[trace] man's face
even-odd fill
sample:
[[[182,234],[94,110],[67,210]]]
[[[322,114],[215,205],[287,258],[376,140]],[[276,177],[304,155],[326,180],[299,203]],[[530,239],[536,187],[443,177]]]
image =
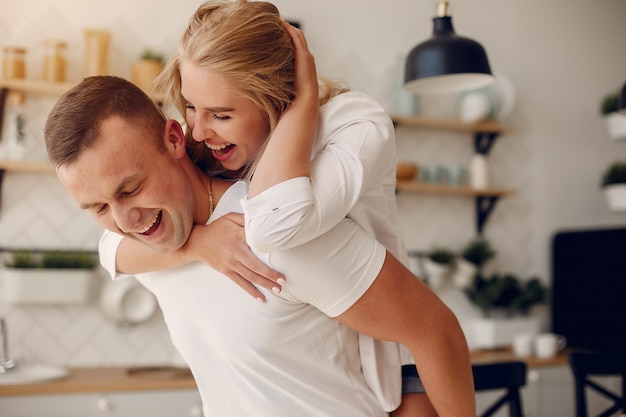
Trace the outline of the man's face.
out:
[[[172,251],[183,245],[189,236],[193,222],[193,191],[188,177],[180,164],[181,152],[169,139],[170,135],[165,132],[160,139],[165,141],[167,151],[158,150],[155,139],[147,137],[146,132],[114,115],[102,123],[100,135],[92,147],[83,151],[77,161],[57,169],[58,177],[63,185],[82,208],[88,210],[97,221],[105,228],[145,243],[160,252]],[[184,139],[182,143],[184,154]]]

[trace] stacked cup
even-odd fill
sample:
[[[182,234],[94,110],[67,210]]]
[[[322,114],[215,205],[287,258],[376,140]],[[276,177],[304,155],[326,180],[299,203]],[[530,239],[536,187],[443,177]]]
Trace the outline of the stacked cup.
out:
[[[551,333],[543,333],[536,335],[529,333],[523,333],[515,336],[513,340],[513,352],[516,357],[529,357],[534,354],[537,358],[545,359],[554,357],[557,353],[565,348],[567,344],[567,340],[564,336]]]

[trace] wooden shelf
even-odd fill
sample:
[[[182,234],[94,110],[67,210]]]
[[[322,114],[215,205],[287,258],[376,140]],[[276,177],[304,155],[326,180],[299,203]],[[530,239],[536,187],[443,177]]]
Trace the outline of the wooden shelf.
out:
[[[391,115],[391,119],[395,124],[416,127],[442,129],[464,132],[475,133],[491,133],[502,134],[512,132],[511,126],[501,124],[493,121],[486,121],[471,123],[464,122],[460,120],[452,119],[447,119],[419,116],[412,116],[408,117]]]
[[[59,96],[74,86],[78,82],[51,82],[40,80],[30,80],[26,79],[10,80],[0,80],[0,88],[5,88],[23,93],[36,94],[55,95]]]
[[[474,134],[474,149],[476,153],[486,155],[499,135],[512,131],[512,127],[492,121],[485,121],[469,123],[454,119],[447,119],[419,116],[409,117],[390,115],[394,125],[402,125],[421,128],[430,128],[470,133]],[[410,192],[447,195],[467,196],[475,198],[476,212],[476,224],[477,232],[481,234],[485,223],[500,197],[514,194],[513,190],[498,188],[475,189],[467,186],[454,187],[446,185],[432,185],[421,182],[407,181],[398,181],[396,185],[397,190]]]
[[[397,190],[411,192],[436,194],[453,195],[464,196],[501,197],[514,194],[513,190],[501,188],[493,188],[477,189],[465,186],[434,185],[422,182],[408,181],[398,181],[396,185]]]
[[[396,186],[397,190],[409,192],[458,196],[474,197],[476,208],[476,224],[477,232],[481,233],[485,223],[499,198],[514,194],[514,190],[493,187],[482,189],[478,189],[465,186],[433,185],[422,182],[408,181],[397,181]]]
[[[54,173],[55,169],[51,163],[47,161],[20,161],[4,160],[0,160],[0,171],[32,172],[47,173]]]

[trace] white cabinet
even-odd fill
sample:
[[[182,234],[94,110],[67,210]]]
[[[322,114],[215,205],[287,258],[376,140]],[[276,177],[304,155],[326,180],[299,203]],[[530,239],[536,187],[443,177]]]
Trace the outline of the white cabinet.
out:
[[[184,389],[180,390],[142,391],[102,393],[98,394],[68,394],[24,396],[0,397],[0,415],[6,417],[138,417],[142,416],[157,417],[202,417],[201,401],[198,392],[192,389]]]

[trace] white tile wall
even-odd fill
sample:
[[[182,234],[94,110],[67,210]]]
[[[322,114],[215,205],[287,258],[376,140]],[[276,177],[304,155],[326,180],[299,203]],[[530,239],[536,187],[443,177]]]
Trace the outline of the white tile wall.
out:
[[[28,48],[28,77],[38,78],[41,70],[42,40],[48,37],[63,39],[68,42],[68,78],[77,80],[82,74],[82,30],[86,27],[107,28],[113,32],[110,72],[117,75],[128,76],[130,63],[144,47],[149,46],[165,52],[171,49],[199,1],[175,2],[156,5],[147,1],[80,2],[69,0],[52,3],[42,0],[26,0],[2,5],[3,12],[0,16],[0,45],[21,44]],[[161,317],[157,316],[147,323],[131,328],[120,328],[106,319],[95,303],[77,307],[61,306],[37,307],[8,305],[0,300],[0,315],[6,317],[9,326],[11,351],[28,359],[76,366],[90,365],[157,363],[176,359],[175,349],[171,345]],[[73,248],[96,249],[100,229],[90,217],[78,210],[52,174],[6,173],[3,184],[0,217],[0,247]],[[498,249],[498,258],[494,265],[525,274],[529,264],[526,249],[530,231],[528,216],[531,206],[524,191],[529,185],[527,179],[529,152],[525,143],[512,134],[498,140],[489,158],[492,177],[496,185],[518,187],[518,194],[498,204],[487,224],[486,233]],[[399,193],[399,220],[409,249],[425,250],[435,243],[458,249],[474,235],[474,202],[468,198]],[[392,93],[394,65],[398,51],[392,51],[372,65],[371,42],[365,45],[357,34],[347,34],[348,42],[327,46],[311,38],[312,47],[329,52],[318,54],[317,61],[322,73],[342,78],[354,88],[365,90],[385,104],[389,103]],[[420,164],[464,165],[472,154],[472,135],[402,127],[398,131],[399,154]],[[38,159],[44,155],[41,132],[47,113],[53,104],[53,98],[29,96],[25,106],[28,123],[29,158]],[[449,288],[442,295],[458,313],[463,323],[474,312],[460,293]],[[379,41],[374,47],[384,52],[385,42]],[[449,104],[439,113],[453,111],[453,104]],[[306,16],[291,14],[294,18],[303,19],[306,27]],[[316,26],[312,20],[310,28],[314,31]],[[176,22],[171,16],[181,16]],[[303,2],[300,9],[308,10]]]

